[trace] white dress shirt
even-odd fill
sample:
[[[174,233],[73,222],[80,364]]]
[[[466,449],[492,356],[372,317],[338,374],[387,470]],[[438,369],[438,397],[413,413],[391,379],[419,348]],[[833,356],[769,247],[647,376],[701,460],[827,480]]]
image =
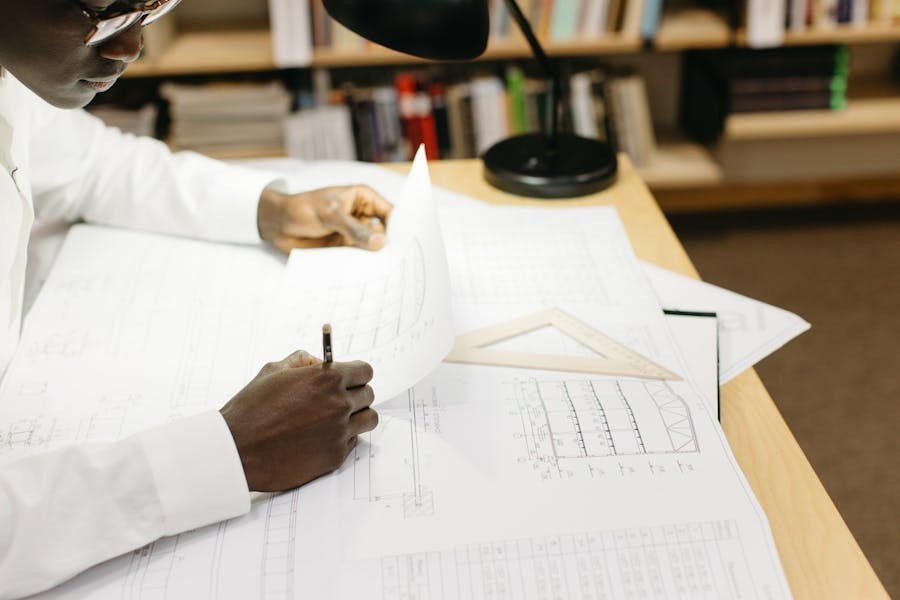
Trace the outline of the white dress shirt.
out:
[[[261,192],[274,179],[266,174],[225,165],[192,153],[172,154],[160,141],[130,136],[109,128],[85,112],[55,109],[41,100],[7,72],[0,71],[0,235],[0,378],[14,355],[20,331],[29,235],[35,216],[52,220],[63,218],[225,241],[259,243],[255,208]],[[240,460],[226,423],[216,410],[148,430],[116,443],[72,447],[37,455],[0,466],[0,598],[17,597],[47,589],[93,565],[146,544],[158,538],[237,516],[249,511],[250,499]]]

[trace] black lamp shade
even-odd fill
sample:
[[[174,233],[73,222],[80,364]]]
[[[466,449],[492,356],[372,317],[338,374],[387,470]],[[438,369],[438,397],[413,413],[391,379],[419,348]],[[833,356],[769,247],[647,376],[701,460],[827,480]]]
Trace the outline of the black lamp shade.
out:
[[[448,61],[474,59],[483,53],[487,45],[489,29],[489,18],[487,0],[324,0],[324,6],[331,17],[349,29],[369,40],[394,50],[426,59]]]

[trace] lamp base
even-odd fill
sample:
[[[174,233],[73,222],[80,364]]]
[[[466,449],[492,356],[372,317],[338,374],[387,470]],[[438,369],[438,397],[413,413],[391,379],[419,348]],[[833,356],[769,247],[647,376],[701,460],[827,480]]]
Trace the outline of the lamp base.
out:
[[[500,141],[486,151],[483,156],[485,180],[495,187],[514,194],[548,199],[572,197],[586,195],[603,189],[615,182],[617,170],[616,154],[610,145],[598,140],[585,138],[570,134],[559,134],[556,156],[548,156],[545,149],[547,140],[545,134],[533,133],[516,136]]]

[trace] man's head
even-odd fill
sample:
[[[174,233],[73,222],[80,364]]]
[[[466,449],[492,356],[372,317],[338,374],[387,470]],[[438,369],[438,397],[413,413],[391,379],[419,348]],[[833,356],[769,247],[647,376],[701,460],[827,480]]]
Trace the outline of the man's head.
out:
[[[49,103],[64,108],[82,107],[91,101],[97,93],[109,89],[129,63],[137,59],[142,45],[141,20],[137,19],[132,24],[115,35],[96,44],[88,45],[89,37],[95,31],[98,20],[111,14],[115,15],[148,3],[117,0],[0,0],[0,66],[10,71],[16,78]]]

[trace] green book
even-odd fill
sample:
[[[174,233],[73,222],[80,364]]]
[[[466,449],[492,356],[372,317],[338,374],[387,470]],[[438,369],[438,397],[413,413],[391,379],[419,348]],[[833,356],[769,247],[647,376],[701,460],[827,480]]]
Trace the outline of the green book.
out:
[[[521,69],[517,67],[509,67],[506,72],[506,84],[510,110],[510,122],[512,129],[511,134],[518,134],[525,133],[528,128],[528,123],[526,109],[526,101],[524,89],[524,75]]]

